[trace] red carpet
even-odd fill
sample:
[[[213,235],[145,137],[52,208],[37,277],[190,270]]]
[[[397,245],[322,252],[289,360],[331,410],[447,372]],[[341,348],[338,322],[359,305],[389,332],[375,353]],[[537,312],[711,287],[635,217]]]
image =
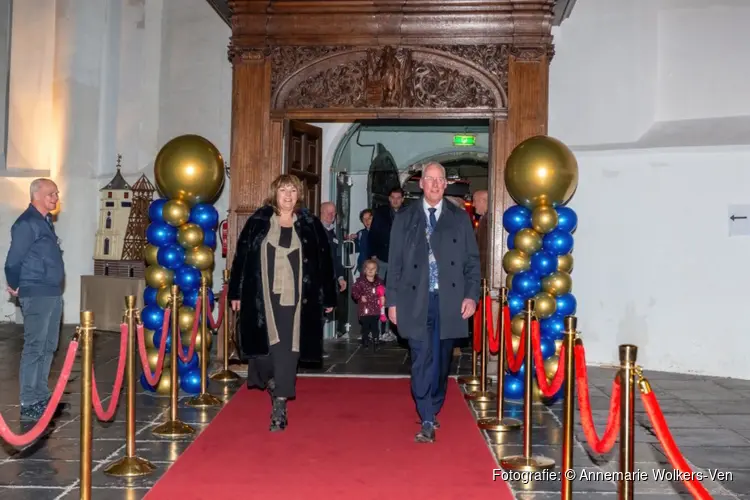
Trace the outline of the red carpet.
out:
[[[441,426],[434,444],[417,444],[412,440],[419,427],[407,379],[323,378],[299,378],[297,400],[289,402],[289,426],[285,432],[271,434],[268,430],[270,409],[269,395],[260,391],[240,390],[146,496],[146,500],[213,500],[229,498],[276,498],[281,500],[326,499],[387,500],[414,499],[467,500],[480,499],[508,500],[514,497],[502,480],[492,481],[492,472],[496,465],[455,382],[451,380],[445,405],[439,416]]]

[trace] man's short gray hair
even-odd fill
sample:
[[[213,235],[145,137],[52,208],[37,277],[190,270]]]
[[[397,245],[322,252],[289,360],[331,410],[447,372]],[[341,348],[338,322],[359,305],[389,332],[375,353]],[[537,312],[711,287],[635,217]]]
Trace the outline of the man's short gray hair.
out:
[[[43,178],[37,178],[31,182],[29,190],[30,194],[30,200],[34,200],[36,194],[42,187],[45,183],[50,182],[49,179]]]
[[[439,168],[442,173],[442,177],[445,178],[446,176],[446,171],[443,165],[437,162],[430,162],[426,164],[425,164],[422,170],[422,173],[426,172],[429,167],[435,167]]]

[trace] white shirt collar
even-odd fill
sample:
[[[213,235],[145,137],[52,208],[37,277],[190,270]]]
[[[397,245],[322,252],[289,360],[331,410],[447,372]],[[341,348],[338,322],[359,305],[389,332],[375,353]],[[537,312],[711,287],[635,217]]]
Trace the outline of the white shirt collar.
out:
[[[438,204],[433,207],[430,206],[424,198],[423,199],[423,210],[426,216],[429,217],[430,211],[429,213],[429,208],[436,208],[435,213],[436,221],[440,216],[442,211],[443,205],[443,199],[441,199],[438,203]]]

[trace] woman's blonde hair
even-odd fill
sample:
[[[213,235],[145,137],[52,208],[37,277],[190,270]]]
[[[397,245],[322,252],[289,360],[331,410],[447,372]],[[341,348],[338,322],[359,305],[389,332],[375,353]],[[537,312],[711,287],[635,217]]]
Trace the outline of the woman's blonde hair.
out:
[[[303,207],[304,203],[304,194],[303,185],[299,178],[290,174],[281,174],[270,185],[268,198],[266,200],[266,204],[272,206],[276,214],[280,213],[277,201],[277,192],[282,188],[291,186],[297,190],[298,197],[294,209],[296,211]]]

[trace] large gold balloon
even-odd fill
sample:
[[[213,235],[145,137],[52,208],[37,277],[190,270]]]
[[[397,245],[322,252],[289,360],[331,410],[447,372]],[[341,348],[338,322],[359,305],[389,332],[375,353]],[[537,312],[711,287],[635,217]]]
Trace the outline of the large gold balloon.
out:
[[[542,279],[542,289],[547,292],[556,297],[570,292],[572,288],[572,280],[571,275],[565,272],[557,271]]]
[[[514,239],[514,248],[528,255],[532,255],[542,248],[543,240],[541,234],[530,228],[525,228],[518,231]]]
[[[531,220],[532,228],[536,231],[543,234],[549,233],[557,226],[559,218],[557,211],[553,207],[544,205],[534,208],[531,215]]]
[[[511,319],[511,331],[513,335],[522,335],[525,330],[525,313],[519,313]]]
[[[163,395],[167,395],[171,394],[171,374],[170,370],[163,370],[159,381],[156,387],[156,393]]]
[[[155,348],[147,351],[148,353],[147,361],[149,365],[151,371],[153,374],[156,370],[159,357],[159,350]],[[164,360],[162,366],[165,370],[170,367],[171,360],[169,355],[165,353]]]
[[[541,205],[559,206],[564,204],[571,198],[577,187],[578,179],[578,165],[575,157],[568,147],[559,140],[546,136],[536,136],[522,142],[513,150],[506,163],[505,176],[505,182],[509,193],[517,203],[531,209]]]
[[[558,262],[558,266],[557,270],[562,272],[571,273],[574,265],[574,258],[571,254],[562,255],[558,256],[557,260]]]
[[[169,305],[171,297],[171,286],[165,286],[157,290],[157,303],[161,308],[166,309]],[[183,295],[181,291],[178,291],[178,304],[182,302],[183,298]]]
[[[545,319],[550,317],[556,312],[556,298],[549,293],[545,292],[540,292],[534,297],[535,303],[535,313],[539,319]]]
[[[147,285],[156,289],[172,285],[174,276],[172,271],[157,265],[151,265],[146,268],[145,273],[145,280]]]
[[[510,274],[515,274],[530,269],[530,259],[529,255],[517,249],[507,251],[503,258],[503,267],[506,272]]]
[[[149,244],[144,247],[144,259],[146,263],[150,266],[157,266],[158,264],[157,256],[158,252],[158,247]]]
[[[554,355],[547,358],[544,362],[544,369],[547,379],[551,382],[554,378],[557,372],[559,364],[559,355]]]
[[[198,247],[195,247],[186,251],[185,256],[185,261],[186,265],[192,266],[198,269],[203,270],[209,269],[214,264],[214,253],[212,249],[203,245]]]
[[[213,270],[209,268],[201,271],[202,280],[205,281],[205,285],[210,289],[213,285]]]
[[[224,165],[222,156],[217,148],[209,140],[197,135],[182,135],[171,140],[161,148],[155,160],[154,171],[157,188],[165,198],[181,200],[191,205],[206,202],[211,203],[218,198],[224,183]]]
[[[184,224],[189,220],[190,208],[186,202],[178,199],[170,200],[165,203],[163,209],[163,220],[174,227],[179,227]]]
[[[178,311],[178,322],[179,328],[182,333],[187,332],[192,333],[195,315],[195,309],[191,307],[187,306],[181,306]]]
[[[196,224],[192,223],[188,223],[178,227],[177,238],[178,243],[185,249],[190,249],[202,245],[204,240],[204,234],[202,228]]]

